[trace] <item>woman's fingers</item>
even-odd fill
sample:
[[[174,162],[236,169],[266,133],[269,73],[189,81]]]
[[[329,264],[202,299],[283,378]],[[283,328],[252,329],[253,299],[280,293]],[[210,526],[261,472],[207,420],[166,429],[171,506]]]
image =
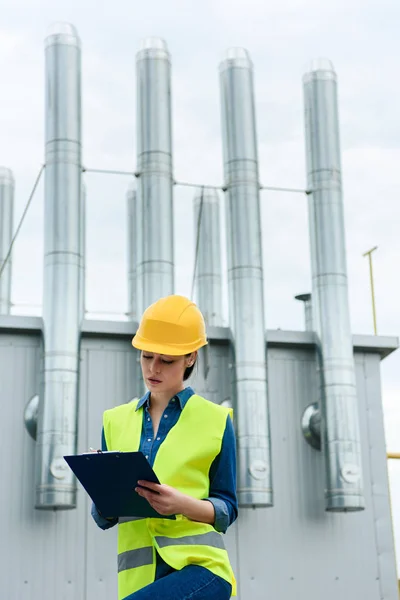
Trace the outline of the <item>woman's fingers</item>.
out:
[[[184,506],[187,496],[170,486],[163,484],[157,484],[139,479],[138,485],[135,489],[137,493],[148,500],[152,507],[156,509],[159,513],[164,515],[179,514],[183,514]]]
[[[145,490],[144,488],[140,487],[136,487],[135,490],[140,496],[147,498],[154,494],[153,492],[149,490]]]
[[[142,497],[143,497],[154,507],[155,504],[157,504],[157,499],[159,499],[160,495],[161,494],[148,490],[146,490],[140,487],[138,487],[134,490]]]
[[[147,481],[141,480],[139,480],[138,483],[139,486],[146,488],[158,493],[162,493],[162,490],[163,486],[159,484]]]
[[[143,487],[138,487],[134,489],[140,496],[145,498],[149,503],[159,514],[167,515],[173,513],[169,506],[165,504],[166,500],[165,497],[161,496],[160,493],[154,492],[149,490],[145,490]]]

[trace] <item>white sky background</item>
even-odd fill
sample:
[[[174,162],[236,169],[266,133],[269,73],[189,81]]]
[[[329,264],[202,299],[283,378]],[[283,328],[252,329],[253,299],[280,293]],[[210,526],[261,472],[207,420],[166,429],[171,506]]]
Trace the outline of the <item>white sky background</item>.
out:
[[[398,260],[400,256],[400,133],[398,76],[400,48],[398,29],[400,6],[397,0],[326,0],[273,0],[267,4],[258,0],[204,0],[200,10],[198,1],[180,0],[137,2],[118,0],[104,4],[93,0],[61,2],[40,0],[2,0],[0,39],[1,94],[0,99],[0,164],[12,169],[16,179],[15,224],[19,219],[43,158],[44,116],[44,36],[53,21],[70,21],[78,28],[83,47],[83,156],[86,167],[129,170],[135,169],[135,54],[142,37],[161,36],[167,41],[173,59],[173,122],[175,178],[220,185],[222,176],[218,64],[229,46],[245,46],[254,61],[261,180],[266,185],[305,187],[302,75],[310,59],[324,55],[332,60],[338,73],[345,207],[352,328],[355,333],[372,333],[368,264],[361,254],[376,244],[380,247],[374,258],[379,334],[398,335],[400,330],[400,286],[398,282]],[[303,308],[292,296],[310,290],[310,276],[306,200],[299,194],[262,193],[262,204],[268,328],[303,329]],[[127,178],[89,174],[85,178],[87,189],[87,310],[92,313],[123,313],[127,310],[126,259],[126,200]],[[15,246],[13,269],[13,298],[15,314],[40,314],[42,287],[43,223],[43,188],[41,184]],[[192,190],[180,188],[175,191],[176,292],[190,294],[194,255]],[[382,363],[383,395],[388,449],[400,452],[400,353],[396,352]],[[389,465],[399,565],[400,561],[400,463]]]

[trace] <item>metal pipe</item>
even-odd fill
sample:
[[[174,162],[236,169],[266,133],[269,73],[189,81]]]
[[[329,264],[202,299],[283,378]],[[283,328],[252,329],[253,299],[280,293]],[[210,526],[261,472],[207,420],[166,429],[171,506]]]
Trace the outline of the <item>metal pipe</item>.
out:
[[[38,412],[39,410],[39,395],[34,395],[28,402],[25,408],[24,413],[24,423],[27,430],[32,439],[36,441],[37,435]]]
[[[322,431],[326,470],[326,510],[331,511],[349,511],[362,510],[364,506],[360,434],[353,351],[349,314],[341,167],[337,97],[337,76],[330,61],[314,62],[303,78],[304,88],[306,144],[308,187],[313,191],[309,196],[310,242],[312,262],[312,290],[314,313],[314,325],[317,335],[318,353],[320,364]]]
[[[139,211],[140,205],[138,200],[139,192],[135,190],[135,183],[136,182],[132,181],[126,196],[127,202],[128,226],[128,314],[130,320],[136,324],[139,319],[139,312],[138,303],[139,299],[138,280],[137,276],[138,270],[138,265],[143,255],[143,233],[142,229],[139,225],[140,220]],[[138,354],[137,359],[137,374],[136,393],[138,397],[142,396],[145,391],[144,383],[140,366],[140,358]]]
[[[80,330],[83,317],[81,296],[83,260],[82,212],[81,151],[81,55],[80,40],[75,28],[71,24],[60,23],[52,26],[45,43],[46,64],[45,195],[44,285],[43,302],[44,372],[37,435],[36,507],[43,509],[67,509],[76,507],[76,484],[72,473],[66,464],[62,456],[77,453],[77,427]]]
[[[368,256],[369,261],[369,265],[370,283],[371,289],[372,311],[373,315],[374,335],[377,335],[377,326],[376,309],[375,294],[374,277],[373,272],[372,253],[376,251],[379,248],[376,246],[371,249],[363,254],[363,257]]]
[[[81,274],[80,281],[80,315],[84,318],[86,311],[86,206],[87,192],[86,185],[82,182],[81,191],[81,201],[80,208],[81,212],[80,233],[80,253],[81,257],[80,270]]]
[[[135,184],[132,182],[126,194],[128,221],[128,245],[127,243],[128,251],[128,315],[130,320],[136,320],[137,316],[137,284],[136,280],[137,272],[137,248],[138,240],[136,206],[137,202]]]
[[[390,459],[400,460],[400,453],[389,452],[388,454],[387,452],[387,458]]]
[[[0,167],[0,269],[1,273],[0,278],[0,315],[5,315],[10,314],[11,310],[12,262],[12,256],[7,257],[12,240],[13,232],[14,194],[14,178],[11,170],[4,167]],[[7,264],[3,265],[7,259]]]
[[[220,210],[218,193],[213,189],[203,188],[195,194],[194,202],[195,224],[195,239],[199,234],[199,248],[195,282],[198,305],[202,312],[207,326],[222,326],[222,302],[221,281],[222,277],[221,262],[220,223]],[[201,218],[199,230],[197,232],[201,205]]]
[[[173,183],[171,109],[171,71],[170,56],[165,42],[157,37],[144,40],[137,55],[137,121],[138,225],[141,235],[141,246],[138,258],[137,274],[138,286],[138,318],[147,307],[162,296],[172,294],[174,290],[173,235]]]
[[[228,51],[220,67],[225,186],[227,190],[227,215],[228,275],[231,325],[235,352],[236,404],[238,439],[238,496],[241,506],[273,506],[273,500],[266,353],[260,208],[257,139],[253,84],[253,67],[248,52],[240,47]]]
[[[309,293],[303,294],[295,296],[295,299],[304,302],[305,331],[313,331],[314,327],[313,325],[312,306],[312,295]]]

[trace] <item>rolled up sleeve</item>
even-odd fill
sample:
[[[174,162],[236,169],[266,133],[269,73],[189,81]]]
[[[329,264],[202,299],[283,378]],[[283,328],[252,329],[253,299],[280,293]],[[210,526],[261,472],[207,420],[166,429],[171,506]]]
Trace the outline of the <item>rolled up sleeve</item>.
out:
[[[225,533],[230,525],[236,520],[238,513],[238,507],[236,491],[236,443],[234,430],[231,418],[228,415],[220,453],[215,459],[210,469],[210,490],[208,500],[213,504],[215,512],[215,518],[214,527],[218,532]]]
[[[109,519],[102,516],[99,512],[93,502],[92,504],[91,511],[91,515],[98,527],[102,529],[102,530],[106,530],[114,526],[118,523],[118,518],[111,518]]]
[[[215,516],[214,527],[218,532],[225,533],[230,525],[230,515],[228,510],[227,503],[219,498],[210,497],[206,499],[214,505]]]

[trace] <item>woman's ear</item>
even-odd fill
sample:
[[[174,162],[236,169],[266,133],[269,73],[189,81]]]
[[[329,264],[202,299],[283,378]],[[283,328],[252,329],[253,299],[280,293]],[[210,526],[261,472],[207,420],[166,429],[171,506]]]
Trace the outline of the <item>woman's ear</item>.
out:
[[[187,365],[188,367],[192,367],[195,363],[197,358],[197,351],[196,351],[192,353],[191,353],[189,357],[188,356],[188,361]]]

